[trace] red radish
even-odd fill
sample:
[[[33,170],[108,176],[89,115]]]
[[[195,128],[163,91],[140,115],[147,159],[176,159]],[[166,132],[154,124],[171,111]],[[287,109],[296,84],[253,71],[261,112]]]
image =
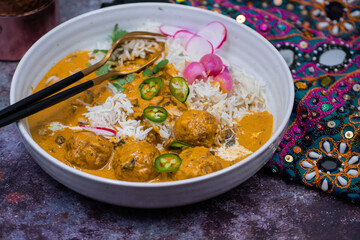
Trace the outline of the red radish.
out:
[[[215,76],[219,74],[220,74],[223,69],[223,63],[220,57],[214,54],[206,54],[200,59],[200,63],[205,67],[205,72],[206,70],[207,75],[211,76]]]
[[[159,28],[160,32],[165,35],[173,37],[176,33],[177,32],[182,30],[186,30],[185,29],[180,27],[174,26],[161,25]]]
[[[233,81],[230,75],[228,68],[227,69],[226,65],[224,71],[217,75],[214,79],[215,82],[219,82],[220,86],[221,89],[225,92],[229,93],[231,90],[233,85]]]
[[[79,127],[85,130],[91,131],[98,135],[110,136],[114,136],[116,135],[116,131],[112,129],[103,127],[92,127],[81,125]]]
[[[195,35],[188,41],[185,47],[185,49],[188,53],[191,59],[196,60],[198,60],[203,56],[210,53],[213,53],[214,49],[211,43],[207,40],[206,39],[199,36]]]
[[[181,40],[184,46],[185,45],[186,45],[189,40],[194,36],[197,35],[193,33],[186,30],[181,30],[177,32],[176,32],[174,36],[175,39],[181,39]]]
[[[195,80],[206,80],[207,78],[205,71],[205,68],[198,62],[192,62],[188,64],[184,70],[183,75],[186,80],[187,80],[188,84],[192,84]]]
[[[197,34],[200,36],[201,36],[206,39],[213,45],[214,49],[219,49],[222,45],[225,40],[226,40],[227,36],[227,30],[225,26],[225,25],[218,21],[215,21],[211,22],[201,29]]]

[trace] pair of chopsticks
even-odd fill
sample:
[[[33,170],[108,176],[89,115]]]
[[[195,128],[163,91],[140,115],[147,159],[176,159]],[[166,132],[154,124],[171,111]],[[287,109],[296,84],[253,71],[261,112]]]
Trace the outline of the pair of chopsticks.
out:
[[[98,69],[106,63],[115,49],[119,47],[124,41],[128,41],[138,39],[157,41],[161,38],[166,37],[165,35],[149,32],[132,32],[126,34],[117,40],[102,60],[97,63],[70,76],[23,99],[11,105],[0,111],[0,128],[13,122],[31,115],[56,104],[75,95],[103,82],[104,81],[114,76],[121,76],[133,73],[138,72],[155,62],[156,60],[161,54],[165,46],[163,41],[161,52],[160,50],[153,58],[143,65],[131,71],[112,71],[93,79],[58,93],[57,92],[67,87]]]

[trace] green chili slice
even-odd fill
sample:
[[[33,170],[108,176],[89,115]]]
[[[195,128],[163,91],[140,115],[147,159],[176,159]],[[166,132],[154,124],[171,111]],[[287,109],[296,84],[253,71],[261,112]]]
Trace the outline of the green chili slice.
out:
[[[170,81],[169,86],[171,94],[179,101],[183,103],[186,101],[189,94],[189,88],[186,80],[182,77],[173,77]]]
[[[156,122],[161,122],[165,121],[168,115],[168,113],[165,108],[157,106],[150,106],[146,108],[145,108],[143,112],[144,116],[151,121]]]
[[[145,80],[140,84],[139,89],[141,98],[148,100],[152,99],[153,97],[157,95],[160,90],[162,86],[162,79],[158,77],[153,77]]]
[[[190,145],[183,143],[179,141],[172,141],[169,146],[173,148],[181,148],[183,150],[189,147],[191,147]]]
[[[172,172],[177,170],[181,166],[182,160],[177,154],[167,153],[168,154],[163,154],[157,157],[155,160],[154,166],[157,171],[162,172]]]

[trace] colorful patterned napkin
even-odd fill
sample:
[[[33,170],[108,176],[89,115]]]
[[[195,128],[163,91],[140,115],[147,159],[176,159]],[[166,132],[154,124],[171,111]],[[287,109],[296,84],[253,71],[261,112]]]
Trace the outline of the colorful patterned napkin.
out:
[[[335,0],[292,0],[286,1],[278,0],[270,1],[230,0],[184,1],[178,0],[179,3],[204,8],[227,15],[240,21],[246,19],[245,24],[254,29],[270,41],[279,51],[287,63],[293,75],[295,91],[295,103],[287,131],[277,150],[266,165],[273,172],[329,193],[355,200],[360,200],[360,72],[360,4],[358,0],[339,1]]]

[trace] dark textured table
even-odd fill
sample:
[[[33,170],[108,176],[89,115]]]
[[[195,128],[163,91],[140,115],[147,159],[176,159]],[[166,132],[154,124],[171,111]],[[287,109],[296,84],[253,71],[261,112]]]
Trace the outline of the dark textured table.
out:
[[[95,201],[78,194],[60,184],[47,175],[35,162],[25,149],[15,125],[15,123],[0,129],[0,238],[5,239],[341,239],[360,239],[360,206],[308,188],[295,183],[288,182],[262,170],[246,182],[225,194],[207,201],[192,205],[178,208],[154,210],[133,209],[114,206]],[[95,0],[84,0],[78,1],[60,0],[60,14],[62,22],[77,15],[99,8],[101,1]],[[9,104],[9,92],[11,79],[18,62],[0,62],[0,109]]]

